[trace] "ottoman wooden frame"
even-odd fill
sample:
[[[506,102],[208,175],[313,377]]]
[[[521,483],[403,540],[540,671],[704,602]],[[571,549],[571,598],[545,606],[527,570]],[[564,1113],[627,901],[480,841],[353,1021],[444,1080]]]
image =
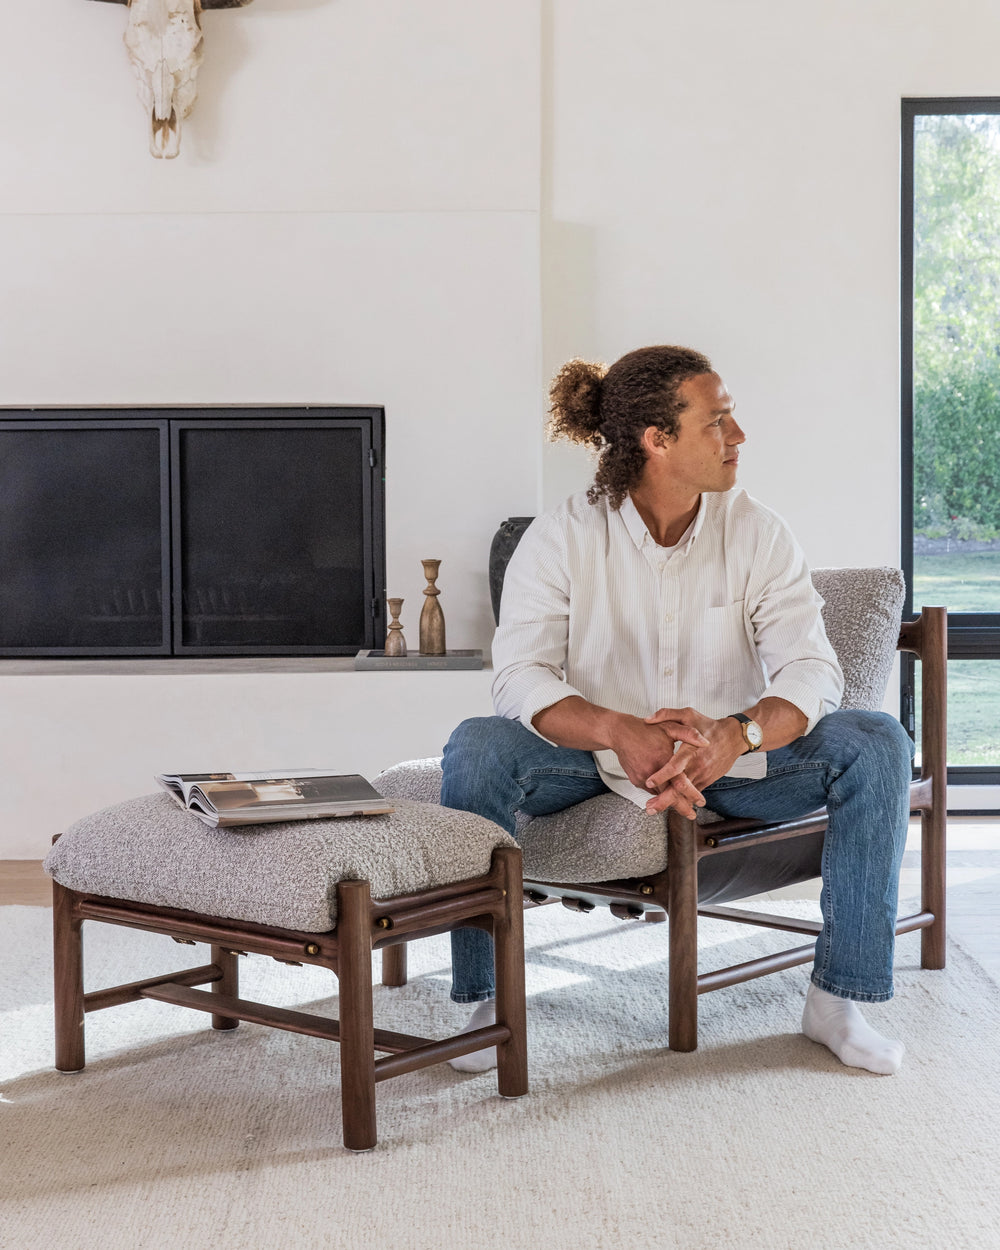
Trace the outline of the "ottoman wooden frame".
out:
[[[290,930],[75,891],[53,882],[56,1068],[64,1072],[79,1072],[85,1065],[84,1014],[146,997],[211,1013],[213,1029],[234,1029],[241,1020],[336,1041],[341,1045],[343,1140],[348,1149],[361,1152],[376,1145],[375,1083],[493,1045],[498,1053],[498,1092],[512,1099],[528,1093],[520,855],[516,847],[495,848],[490,871],[484,876],[381,901],[372,900],[368,881],[344,880],[337,883],[337,927],[324,933]],[[371,951],[383,949],[383,983],[401,984],[398,969],[406,942],[465,926],[482,928],[493,935],[496,954],[496,1024],[438,1041],[374,1028]],[[210,964],[100,990],[84,993],[82,923],[88,919],[166,935],[183,944],[206,943],[212,947]],[[260,1004],[238,997],[238,955],[253,952],[289,964],[314,964],[331,969],[339,979],[340,1020]],[[389,1052],[376,1060],[375,1051]]]

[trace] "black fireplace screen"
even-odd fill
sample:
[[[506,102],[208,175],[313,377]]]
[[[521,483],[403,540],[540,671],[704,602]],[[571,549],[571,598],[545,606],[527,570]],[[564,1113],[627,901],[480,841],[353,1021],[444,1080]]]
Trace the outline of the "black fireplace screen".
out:
[[[382,480],[383,418],[381,409],[170,410],[7,413],[0,429],[0,655],[213,655],[347,654],[378,644],[384,631],[384,501]]]

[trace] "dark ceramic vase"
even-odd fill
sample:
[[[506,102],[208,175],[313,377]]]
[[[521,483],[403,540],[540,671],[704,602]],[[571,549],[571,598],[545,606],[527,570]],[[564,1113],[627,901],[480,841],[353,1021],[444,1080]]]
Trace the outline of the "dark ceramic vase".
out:
[[[500,601],[506,567],[523,534],[534,518],[530,517],[512,517],[502,523],[493,538],[489,558],[489,580],[492,608],[495,621],[499,624]]]

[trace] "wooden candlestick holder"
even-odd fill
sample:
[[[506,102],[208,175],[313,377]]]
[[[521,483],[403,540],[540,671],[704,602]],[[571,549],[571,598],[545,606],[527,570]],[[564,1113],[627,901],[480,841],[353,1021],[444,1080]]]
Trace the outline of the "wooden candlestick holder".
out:
[[[444,615],[438,599],[440,592],[435,583],[439,573],[440,559],[422,559],[423,571],[428,583],[423,593],[426,597],[421,613],[419,625],[419,643],[420,653],[424,655],[441,656],[446,655],[445,628]]]

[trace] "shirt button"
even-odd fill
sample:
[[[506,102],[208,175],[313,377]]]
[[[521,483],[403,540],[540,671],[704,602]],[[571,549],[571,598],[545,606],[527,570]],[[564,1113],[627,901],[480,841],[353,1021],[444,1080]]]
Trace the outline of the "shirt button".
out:
[[[668,677],[673,675],[673,671],[674,671],[672,667],[666,667],[664,670],[664,675]]]
[[[665,615],[664,620],[669,623],[673,621],[674,617],[673,613],[667,613]]]

